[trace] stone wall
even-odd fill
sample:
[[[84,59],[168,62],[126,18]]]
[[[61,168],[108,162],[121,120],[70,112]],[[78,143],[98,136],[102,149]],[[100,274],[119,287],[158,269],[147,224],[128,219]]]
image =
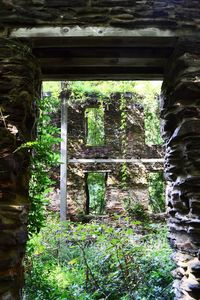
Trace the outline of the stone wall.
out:
[[[166,73],[162,91],[163,136],[165,140],[166,150],[165,175],[168,182],[168,187],[167,191],[170,235],[169,236],[171,244],[176,251],[175,260],[179,268],[173,273],[176,279],[174,285],[176,289],[176,299],[187,300],[199,299],[200,291],[200,163],[200,92],[200,42],[192,40],[182,40],[177,46],[177,48],[170,62]]]
[[[137,103],[137,96],[130,93],[112,93],[110,98],[103,100],[104,114],[105,138],[106,142],[104,146],[90,146],[86,145],[86,127],[85,110],[88,108],[100,107],[100,101],[97,95],[88,96],[85,100],[77,101],[73,99],[69,102],[68,111],[68,159],[123,159],[121,158],[132,159],[149,158],[149,156],[155,158],[162,158],[163,153],[160,146],[149,147],[145,143],[144,114],[142,106]],[[148,207],[148,170],[156,172],[162,170],[162,163],[145,165],[139,161],[137,163],[127,162],[126,167],[127,177],[124,189],[122,186],[122,171],[124,164],[123,162],[106,162],[80,163],[77,161],[74,163],[70,162],[68,166],[68,212],[70,216],[80,213],[85,213],[87,197],[86,190],[86,177],[88,172],[102,171],[107,174],[105,200],[106,204],[105,213],[121,213],[134,206],[134,203],[139,202],[147,209]],[[126,127],[124,130],[120,129],[122,112],[126,112]],[[126,104],[122,111],[121,100],[125,98]],[[127,140],[123,145],[124,133]]]
[[[15,41],[0,39],[0,142],[0,228],[1,232],[0,239],[0,299],[5,299],[14,300],[21,299],[20,291],[23,284],[23,274],[22,261],[25,250],[25,245],[27,238],[27,214],[29,206],[28,196],[29,164],[30,153],[27,149],[21,150],[17,150],[22,144],[33,139],[35,135],[35,131],[34,127],[36,111],[34,97],[39,97],[40,82],[39,79],[39,68],[29,48]]]
[[[105,214],[122,213],[126,212],[128,208],[133,207],[135,203],[140,202],[147,210],[148,204],[148,174],[146,169],[144,165],[140,163],[126,163],[127,171],[127,183],[124,188],[122,181],[122,163],[83,163],[85,164],[78,163],[74,164],[69,162],[68,171],[68,196],[67,200],[68,206],[68,212],[71,219],[78,214],[85,214],[86,210],[86,202],[87,198],[86,191],[86,174],[89,172],[101,172],[107,173],[105,200],[106,205],[105,208]]]
[[[173,30],[177,29],[184,30],[182,29],[198,30],[200,25],[199,20],[199,0],[193,0],[188,1],[182,0],[175,0],[171,1],[161,0],[140,0],[138,1],[132,0],[50,0],[0,0],[0,24],[12,27],[18,27],[50,25],[54,26],[56,25],[103,26],[124,27],[130,29],[153,27],[157,27],[163,29],[169,29]]]
[[[154,152],[155,158],[159,156],[159,147],[148,147],[145,143],[144,115],[142,106],[136,102],[137,97],[129,93],[132,96],[126,97],[127,94],[113,93],[110,98],[105,100],[103,104],[104,110],[105,146],[90,146],[86,145],[86,127],[85,110],[88,108],[100,107],[100,102],[96,96],[88,97],[80,102],[76,101],[69,105],[68,110],[68,152],[69,158],[125,158],[142,158],[149,157],[150,152]],[[123,111],[126,113],[126,127],[123,131],[121,128],[121,116],[122,112],[120,100],[123,96],[127,104]],[[126,149],[123,146],[123,139],[124,133],[127,138]],[[159,157],[162,157],[161,152]],[[154,150],[150,151],[154,148]]]

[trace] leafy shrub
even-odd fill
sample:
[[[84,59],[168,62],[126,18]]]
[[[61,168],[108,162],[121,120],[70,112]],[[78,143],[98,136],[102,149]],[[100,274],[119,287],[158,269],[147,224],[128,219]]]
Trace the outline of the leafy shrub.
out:
[[[104,224],[99,224],[93,223],[85,225],[66,222],[64,226],[59,225],[54,218],[48,218],[48,226],[42,229],[38,236],[35,235],[28,245],[28,250],[29,258],[26,263],[26,287],[25,291],[27,300],[37,299],[46,300],[50,299],[75,300],[87,299],[91,300],[100,299],[116,300],[117,299],[125,300],[132,299],[142,300],[147,299],[152,300],[173,299],[173,295],[171,286],[172,278],[170,273],[173,266],[170,260],[170,256],[171,250],[166,241],[166,229],[164,226],[151,224],[145,228],[146,235],[137,234],[137,225],[126,218],[126,226],[111,226]]]

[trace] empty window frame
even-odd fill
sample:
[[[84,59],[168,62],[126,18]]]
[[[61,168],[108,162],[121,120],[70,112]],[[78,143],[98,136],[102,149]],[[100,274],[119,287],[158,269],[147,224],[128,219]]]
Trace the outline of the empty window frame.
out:
[[[89,146],[101,146],[105,145],[105,138],[104,119],[104,111],[103,107],[100,107],[96,108],[88,108],[85,110],[86,130],[86,145]]]

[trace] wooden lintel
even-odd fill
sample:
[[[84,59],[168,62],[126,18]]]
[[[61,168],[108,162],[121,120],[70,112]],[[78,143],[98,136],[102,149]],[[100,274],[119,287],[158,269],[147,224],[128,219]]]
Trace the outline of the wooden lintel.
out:
[[[87,74],[70,74],[67,72],[61,74],[53,72],[55,73],[49,72],[51,73],[43,73],[41,78],[45,81],[59,81],[63,80],[80,81],[86,81],[107,80],[114,80],[118,81],[123,80],[131,80],[135,81],[140,80],[163,80],[163,73],[155,74],[154,73],[148,74],[144,73],[136,74],[118,74],[114,73],[104,74],[99,73],[93,74],[85,73]]]
[[[119,48],[134,47],[148,47],[150,46],[156,48],[162,48],[171,47],[173,48],[177,41],[178,37],[145,37],[139,36],[141,37],[128,36],[110,37],[106,36],[100,37],[96,37],[92,36],[92,37],[52,37],[43,38],[45,37],[32,37],[31,39],[33,48],[50,48],[54,47],[65,48],[91,48],[102,47],[107,48],[115,46]],[[24,38],[20,38],[23,40]]]
[[[164,69],[162,66],[158,67],[121,67],[117,66],[107,67],[97,67],[99,68],[93,67],[63,67],[54,65],[50,66],[45,64],[42,68],[43,80],[47,79],[50,80],[61,80],[59,79],[68,80],[156,80],[162,80],[163,73]]]
[[[46,73],[42,75],[42,80],[47,81],[60,81],[64,80],[77,81],[88,81],[109,80],[114,80],[118,81],[125,80],[130,80],[134,81],[143,80],[150,80],[148,81],[155,80],[163,80],[163,74],[148,74],[144,73],[136,74],[114,74],[116,73],[103,74],[99,73],[95,74],[87,74],[89,73],[83,74],[70,74],[67,72],[62,74],[58,73]]]
[[[40,58],[40,61],[41,65],[56,66],[57,68],[70,67],[101,67],[106,66],[137,67],[162,67],[166,64],[166,59],[164,58],[127,58],[122,57],[104,58],[96,58],[68,57],[49,58],[43,57],[45,58]]]
[[[50,48],[34,48],[33,51],[34,55],[40,58],[87,58],[116,58],[157,58],[165,58],[171,55],[173,51],[173,47],[159,48],[155,48],[150,45],[147,47],[128,47],[124,48],[118,47],[113,46],[108,48],[100,47],[89,48],[91,47],[76,48],[78,47],[72,48],[60,48],[55,46]]]

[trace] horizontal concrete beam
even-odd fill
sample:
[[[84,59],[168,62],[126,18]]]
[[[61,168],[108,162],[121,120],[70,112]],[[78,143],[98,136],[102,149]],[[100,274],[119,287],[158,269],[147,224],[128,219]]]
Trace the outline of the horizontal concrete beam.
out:
[[[159,159],[155,158],[157,159],[152,158],[150,159],[143,158],[139,159],[69,159],[68,162],[71,163],[105,163],[142,163],[146,164],[157,163],[164,163],[164,159],[163,158]]]
[[[59,26],[54,27],[52,26],[48,26],[44,27],[21,28],[11,29],[9,36],[12,37],[23,38],[46,37],[94,37],[136,37],[174,37],[182,35],[191,35],[191,31],[187,31],[182,29],[179,33],[179,31],[166,30],[152,27],[153,28],[133,29],[128,30],[123,28],[111,27],[103,27],[91,26],[87,27],[73,26],[69,26],[65,27]]]
[[[97,173],[110,173],[113,171],[111,170],[107,169],[109,170],[105,170],[101,169],[103,170],[83,170],[83,173],[87,173],[85,174],[90,173],[94,173],[92,172]]]

